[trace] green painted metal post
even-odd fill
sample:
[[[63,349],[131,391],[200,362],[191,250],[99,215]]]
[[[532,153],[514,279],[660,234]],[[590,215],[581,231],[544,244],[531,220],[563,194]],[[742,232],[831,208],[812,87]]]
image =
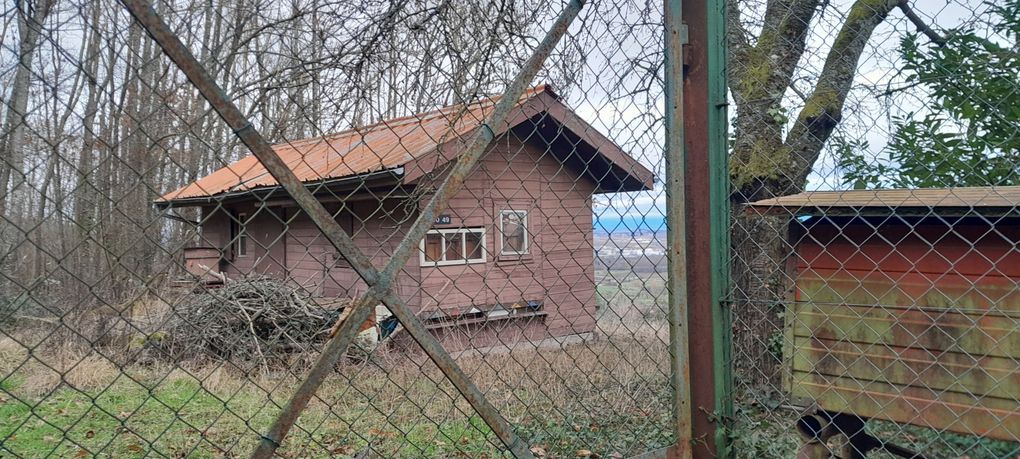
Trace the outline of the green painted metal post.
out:
[[[726,26],[725,13],[727,0],[708,0],[707,16],[708,98],[708,156],[710,176],[711,233],[710,250],[714,271],[712,277],[713,341],[716,411],[719,420],[715,438],[718,457],[733,457],[727,426],[733,415],[733,408],[731,352],[732,332],[729,303],[730,285],[730,226],[731,222],[730,199],[730,179],[728,161],[728,118]]]

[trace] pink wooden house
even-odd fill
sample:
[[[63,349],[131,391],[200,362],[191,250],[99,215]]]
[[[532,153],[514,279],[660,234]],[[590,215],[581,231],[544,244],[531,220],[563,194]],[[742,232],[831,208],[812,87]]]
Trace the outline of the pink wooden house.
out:
[[[497,137],[422,242],[420,253],[406,264],[397,280],[397,291],[450,348],[484,347],[504,343],[592,333],[596,319],[592,198],[594,194],[649,190],[654,174],[570,110],[549,86],[538,86],[522,96],[505,125],[493,127]],[[485,99],[326,136],[285,143],[273,147],[379,267],[384,264],[415,218],[417,206],[424,203],[495,103],[495,99]],[[256,273],[284,278],[320,297],[351,297],[367,290],[360,279],[252,155],[157,199],[160,208],[201,207],[201,247],[186,250],[185,261],[193,272],[210,272],[228,279]]]

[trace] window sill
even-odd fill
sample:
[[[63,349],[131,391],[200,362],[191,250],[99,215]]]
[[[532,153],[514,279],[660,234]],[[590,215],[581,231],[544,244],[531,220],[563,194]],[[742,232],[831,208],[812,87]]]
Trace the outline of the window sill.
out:
[[[425,328],[430,330],[437,329],[451,328],[468,325],[501,322],[519,319],[525,319],[543,317],[547,316],[548,312],[539,310],[541,311],[534,311],[522,312],[494,317],[477,317],[445,321],[429,324],[425,324]]]
[[[430,262],[426,261],[421,263],[419,267],[426,268],[434,268],[443,267],[462,266],[480,264],[486,263],[486,259],[480,259],[478,260],[445,262]]]
[[[534,262],[535,258],[530,254],[526,254],[524,255],[500,255],[495,259],[495,263],[497,266],[508,265],[515,265],[530,264]]]

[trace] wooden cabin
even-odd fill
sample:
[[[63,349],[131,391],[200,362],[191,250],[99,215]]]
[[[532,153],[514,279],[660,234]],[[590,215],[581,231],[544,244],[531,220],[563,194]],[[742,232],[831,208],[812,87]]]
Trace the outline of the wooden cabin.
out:
[[[829,411],[1011,441],[1020,441],[1020,206],[1020,187],[812,192],[754,202],[750,207],[753,212],[792,217],[790,243],[794,251],[787,264],[794,283],[785,314],[786,389],[803,406],[816,406]]]
[[[647,190],[653,186],[653,173],[569,109],[550,86],[540,86],[525,92],[503,126],[493,126],[496,138],[420,244],[420,252],[406,263],[395,282],[397,292],[452,349],[484,347],[519,341],[588,334],[594,330],[596,316],[592,195]],[[274,149],[315,194],[377,266],[384,265],[451,164],[458,157],[498,99],[490,98],[465,105],[459,105],[338,133],[275,145]],[[182,207],[201,207],[201,245],[220,254],[215,269],[227,279],[258,273],[284,278],[319,297],[355,297],[367,291],[364,283],[253,156],[248,156],[161,197],[156,204],[169,212]]]

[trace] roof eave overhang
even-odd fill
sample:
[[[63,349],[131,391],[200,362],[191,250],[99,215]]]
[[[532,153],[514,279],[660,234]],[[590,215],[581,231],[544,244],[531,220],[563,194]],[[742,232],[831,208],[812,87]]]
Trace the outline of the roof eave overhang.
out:
[[[245,190],[223,192],[211,195],[166,200],[158,199],[154,201],[154,205],[160,209],[191,207],[198,207],[229,202],[240,202],[273,196],[283,196],[288,194],[281,185],[271,185]],[[345,177],[315,181],[304,182],[305,188],[317,195],[325,193],[331,194],[352,184],[369,183],[373,185],[396,184],[400,183],[404,173],[404,167],[398,167]]]
[[[612,188],[605,187],[601,182],[595,189],[594,194],[603,194],[629,192],[650,191],[654,190],[654,178],[650,176],[646,179],[633,176],[624,172],[622,173],[626,175],[618,187]]]
[[[750,214],[756,214],[770,216],[809,217],[885,217],[890,216],[913,217],[1020,217],[1020,208],[1005,206],[979,206],[967,207],[933,206],[837,206],[825,207],[803,206],[799,207],[783,206],[748,206],[746,211]]]
[[[602,187],[602,180],[597,180],[596,194],[653,190],[655,178],[652,172],[568,108],[555,93],[547,90],[532,97],[517,107],[502,125],[493,130],[493,135],[497,137],[539,115],[548,116],[575,135],[607,161],[611,163],[616,171],[614,175],[624,177],[619,180],[621,186],[610,188]],[[442,164],[456,159],[477,132],[476,128],[439,145],[432,153],[410,161],[406,165],[405,183],[413,184],[423,177],[428,175]]]

